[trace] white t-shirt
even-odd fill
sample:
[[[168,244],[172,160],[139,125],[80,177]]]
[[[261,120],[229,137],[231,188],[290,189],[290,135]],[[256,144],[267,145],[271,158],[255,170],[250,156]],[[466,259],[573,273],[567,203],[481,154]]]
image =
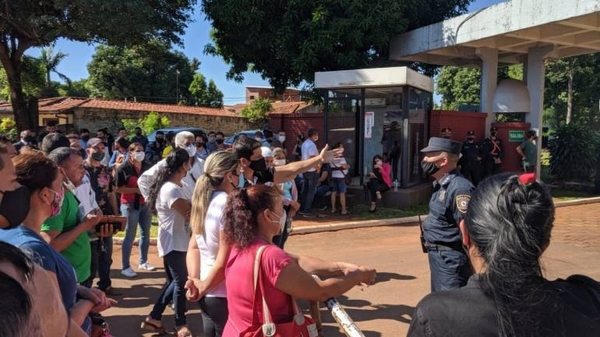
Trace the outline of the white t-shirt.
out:
[[[303,143],[301,147],[301,151],[302,155],[301,159],[304,160],[312,158],[310,157],[318,156],[319,154],[315,143],[310,139],[306,139]],[[315,172],[316,170],[315,168],[311,168],[311,169],[306,172]]]
[[[93,210],[99,207],[96,199],[95,192],[94,192],[88,175],[85,175],[82,181],[82,184],[78,186],[72,191],[80,203],[78,207],[79,211],[79,215],[82,219]]]
[[[220,191],[215,191],[209,205],[204,223],[204,234],[196,234],[195,236],[198,247],[200,251],[200,279],[205,280],[215,263],[218,254],[220,233],[222,235],[223,227],[222,217],[227,201],[227,193]],[[205,296],[212,297],[219,297],[226,298],[227,292],[225,282],[223,282],[208,292]]]
[[[348,173],[348,170],[342,170],[338,169],[347,164],[347,163],[344,157],[343,157],[335,159],[331,164],[330,164],[332,172],[332,178],[344,178],[344,175]]]
[[[196,157],[192,169],[182,180],[184,187],[184,195],[186,199],[191,200],[195,186],[196,181],[203,174],[204,160],[200,159]],[[146,199],[148,198],[150,189],[156,178],[160,168],[166,166],[166,159],[163,159],[144,172],[138,179],[138,186],[142,195]]]
[[[156,207],[159,226],[157,246],[160,258],[172,251],[186,252],[189,244],[189,237],[185,228],[185,219],[183,215],[171,208],[174,202],[179,199],[185,199],[183,188],[167,180],[161,188],[156,203]]]

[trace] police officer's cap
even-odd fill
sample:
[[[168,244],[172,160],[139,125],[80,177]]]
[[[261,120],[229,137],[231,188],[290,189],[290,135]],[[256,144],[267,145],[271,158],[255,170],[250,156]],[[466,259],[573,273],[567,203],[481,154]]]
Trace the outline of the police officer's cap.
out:
[[[454,154],[458,155],[461,153],[462,143],[450,139],[435,137],[430,138],[430,139],[427,147],[420,151],[424,153],[431,152],[445,152]]]
[[[498,128],[494,126],[495,127],[491,127],[490,131],[493,132],[497,132],[498,130]]]
[[[447,127],[444,128],[440,131],[443,133],[451,132],[452,131],[451,128]]]

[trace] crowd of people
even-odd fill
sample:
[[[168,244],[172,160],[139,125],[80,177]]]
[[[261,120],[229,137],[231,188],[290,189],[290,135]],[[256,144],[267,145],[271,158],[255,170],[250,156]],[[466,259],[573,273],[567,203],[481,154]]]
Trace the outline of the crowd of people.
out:
[[[156,140],[149,142],[138,127],[134,137],[128,137],[126,129],[119,129],[115,138],[106,130],[97,130],[96,137],[90,138],[88,129],[65,135],[49,124],[37,140],[31,131],[23,131],[19,143],[0,142],[1,193],[0,212],[0,241],[24,252],[24,258],[7,248],[8,259],[16,263],[23,275],[12,277],[17,283],[42,274],[50,280],[48,298],[50,305],[61,304],[54,314],[65,318],[47,326],[30,315],[39,299],[31,293],[15,304],[15,316],[22,312],[21,322],[37,335],[91,336],[105,325],[102,312],[116,304],[114,298],[124,291],[112,287],[111,277],[113,236],[116,231],[123,231],[121,274],[130,279],[140,272],[157,270],[149,263],[148,254],[152,213],[156,214],[158,222],[157,250],[163,264],[166,282],[151,311],[141,323],[141,330],[162,333],[167,330],[163,324],[162,315],[166,307],[172,305],[175,313],[175,329],[178,336],[191,336],[186,314],[188,302],[197,302],[201,309],[205,336],[240,335],[253,328],[253,307],[248,307],[248,297],[253,298],[252,289],[244,288],[252,278],[252,262],[260,249],[262,275],[260,293],[266,298],[274,323],[292,321],[296,298],[320,300],[339,295],[356,285],[374,283],[376,270],[343,262],[326,262],[318,259],[293,255],[283,250],[292,218],[301,207],[295,179],[301,174],[333,162],[341,163],[342,149],[313,151],[302,160],[288,163],[282,135],[257,134],[252,138],[241,135],[229,150],[223,146],[224,134],[219,132],[198,136],[186,131],[164,135],[157,133]],[[130,259],[138,226],[140,258],[135,271]],[[312,142],[317,140],[317,131],[310,131]],[[323,277],[323,281],[313,278],[313,274]]]
[[[109,275],[112,263],[112,237],[116,230],[124,231],[121,275],[135,278],[130,259],[134,240],[140,227],[138,272],[156,270],[148,261],[149,235],[153,211],[158,219],[157,251],[162,259],[166,281],[151,310],[141,323],[141,330],[162,334],[168,330],[162,316],[167,306],[174,306],[176,336],[193,336],[188,324],[187,306],[191,302],[200,306],[204,336],[242,336],[260,329],[263,323],[294,324],[306,328],[306,336],[314,336],[308,321],[300,320],[295,298],[320,301],[343,294],[356,285],[374,284],[377,272],[373,268],[340,261],[330,262],[285,251],[284,246],[293,215],[315,216],[311,208],[323,176],[330,174],[334,187],[330,194],[332,213],[337,211],[338,195],[341,214],[348,212],[345,196],[349,165],[343,157],[343,144],[317,150],[318,131],[311,128],[299,147],[300,160],[289,162],[287,152],[270,138],[240,136],[228,150],[218,142],[183,131],[175,135],[156,135],[164,146],[162,153],[138,131],[131,139],[123,129],[113,141],[108,130],[99,130],[93,139],[85,129],[75,138],[59,133],[49,125],[41,140],[28,131],[21,132],[20,144],[0,140],[0,289],[5,315],[0,315],[0,336],[90,336],[103,327],[102,311],[114,306],[121,291],[113,288]],[[421,227],[423,250],[428,254],[432,292],[419,303],[410,321],[409,336],[451,335],[456,336],[600,336],[600,284],[586,276],[576,275],[563,280],[547,281],[542,274],[539,259],[549,246],[554,217],[554,204],[546,186],[525,165],[523,174],[495,174],[481,181],[477,187],[457,172],[465,144],[444,138],[431,138],[423,153],[422,170],[435,180],[427,218]],[[393,164],[376,155],[368,174],[373,213],[382,194],[391,187]],[[215,141],[225,136],[214,133]]]

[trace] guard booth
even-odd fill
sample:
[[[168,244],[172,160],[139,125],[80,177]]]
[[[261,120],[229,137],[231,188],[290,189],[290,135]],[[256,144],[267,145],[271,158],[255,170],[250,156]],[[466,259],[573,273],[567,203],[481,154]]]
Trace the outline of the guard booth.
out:
[[[399,187],[398,191],[391,190],[385,193],[383,202],[385,206],[405,206],[418,204],[428,198],[430,189],[429,179],[424,176],[420,164],[422,156],[419,150],[425,147],[429,138],[429,122],[433,99],[433,80],[406,67],[392,67],[323,72],[315,72],[315,88],[321,89],[325,98],[324,117],[325,141],[332,146],[339,142],[344,144],[344,156],[351,167],[350,173],[354,178],[351,188],[362,188],[367,173],[372,170],[372,160],[375,155],[391,155],[393,145],[398,147],[394,153],[400,155],[392,170]],[[361,199],[361,193],[356,193],[357,198]]]

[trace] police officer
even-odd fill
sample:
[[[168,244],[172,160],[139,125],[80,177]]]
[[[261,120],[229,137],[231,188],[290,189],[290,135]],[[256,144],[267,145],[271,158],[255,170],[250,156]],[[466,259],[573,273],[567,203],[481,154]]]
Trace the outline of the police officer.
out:
[[[452,138],[452,132],[451,128],[447,127],[446,127],[441,130],[442,139],[443,138],[450,139]]]
[[[504,157],[504,149],[502,140],[498,136],[498,131],[497,127],[493,127],[490,129],[491,135],[483,141],[483,145],[484,177],[486,177],[497,174],[501,172],[501,164]]]
[[[467,139],[462,146],[461,156],[458,165],[460,167],[460,171],[463,176],[468,179],[476,186],[481,179],[482,171],[482,163],[483,155],[482,146],[475,142],[475,135],[474,131],[467,131]]]
[[[470,182],[459,174],[456,169],[459,156],[461,152],[461,143],[447,139],[434,137],[429,140],[428,146],[420,151],[426,154],[421,164],[425,173],[434,178],[433,193],[429,205],[429,213],[422,226],[423,243],[428,254],[431,276],[431,287],[432,291],[452,289],[464,286],[472,273],[467,256],[462,246],[462,240],[458,224],[465,217],[467,209],[474,187]]]

